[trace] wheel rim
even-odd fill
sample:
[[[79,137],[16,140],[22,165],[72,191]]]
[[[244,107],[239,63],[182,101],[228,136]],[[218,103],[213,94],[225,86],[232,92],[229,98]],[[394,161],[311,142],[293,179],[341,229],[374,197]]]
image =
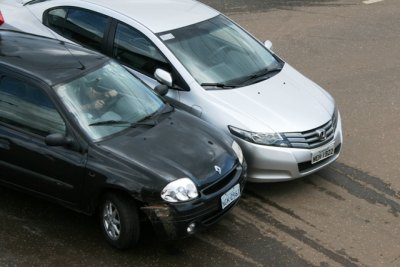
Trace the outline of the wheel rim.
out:
[[[103,223],[105,231],[110,239],[115,240],[117,240],[120,236],[121,228],[121,224],[120,220],[119,213],[116,207],[112,202],[108,201],[105,204],[103,211]]]

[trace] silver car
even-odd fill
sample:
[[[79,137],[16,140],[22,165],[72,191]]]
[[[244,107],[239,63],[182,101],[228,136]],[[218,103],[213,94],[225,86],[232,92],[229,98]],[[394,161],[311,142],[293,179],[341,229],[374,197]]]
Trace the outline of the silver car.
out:
[[[248,165],[248,180],[255,182],[285,181],[308,175],[335,161],[339,156],[342,143],[342,128],[340,114],[334,100],[329,93],[301,74],[271,51],[271,42],[262,43],[221,13],[197,1],[187,0],[149,0],[145,1],[125,0],[95,0],[55,0],[49,1],[3,0],[0,4],[0,27],[26,31],[77,43],[96,50],[115,58],[152,87],[162,82],[170,87],[166,97],[175,105],[211,123],[233,136],[243,149]]]

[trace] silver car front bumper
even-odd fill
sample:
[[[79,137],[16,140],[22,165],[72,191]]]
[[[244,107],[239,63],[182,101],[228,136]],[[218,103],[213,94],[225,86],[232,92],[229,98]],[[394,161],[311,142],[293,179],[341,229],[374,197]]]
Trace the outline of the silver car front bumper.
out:
[[[330,143],[314,149],[307,149],[291,148],[268,146],[255,144],[236,137],[234,137],[241,147],[248,165],[248,181],[253,182],[273,182],[293,180],[308,175],[317,171],[335,161],[339,156],[343,140],[341,119],[339,114],[339,116],[333,140]],[[334,153],[333,155],[314,164],[311,163],[311,157],[314,152],[322,149],[332,143],[334,144]]]

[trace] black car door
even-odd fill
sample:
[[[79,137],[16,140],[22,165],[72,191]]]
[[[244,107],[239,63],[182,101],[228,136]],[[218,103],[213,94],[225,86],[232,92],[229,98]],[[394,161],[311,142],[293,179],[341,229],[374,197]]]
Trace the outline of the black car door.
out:
[[[21,76],[2,74],[0,69],[0,181],[41,195],[65,202],[66,205],[73,205],[79,202],[83,184],[83,175],[85,167],[86,156],[75,149],[64,147],[47,146],[45,142],[45,136],[52,133],[68,134],[67,125],[56,106],[44,89]]]

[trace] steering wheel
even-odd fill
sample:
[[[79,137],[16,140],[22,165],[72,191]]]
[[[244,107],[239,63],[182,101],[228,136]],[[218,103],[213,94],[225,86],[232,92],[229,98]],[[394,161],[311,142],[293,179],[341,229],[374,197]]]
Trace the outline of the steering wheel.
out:
[[[104,100],[104,104],[102,108],[102,110],[108,110],[119,100],[120,96],[119,94],[113,97],[105,98]]]
[[[110,113],[116,114],[119,116],[118,112],[116,112],[114,108],[112,108],[118,101],[119,100],[121,96],[120,95],[116,95],[116,96],[103,99],[102,99],[104,103],[100,109],[94,109],[91,111],[89,111],[89,112],[92,117],[92,119],[97,119],[101,117],[105,114]]]

